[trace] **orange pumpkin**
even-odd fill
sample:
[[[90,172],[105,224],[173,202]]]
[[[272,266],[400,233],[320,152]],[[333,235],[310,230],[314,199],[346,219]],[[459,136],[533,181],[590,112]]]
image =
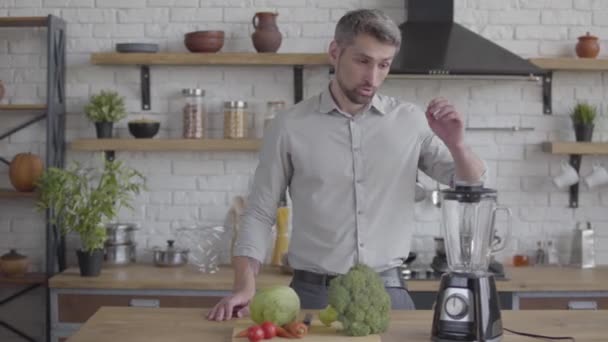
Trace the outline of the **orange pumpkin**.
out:
[[[9,171],[9,177],[12,185],[17,191],[26,192],[30,192],[34,190],[37,182],[43,173],[43,162],[39,156],[31,153],[18,153],[13,159],[10,164]]]

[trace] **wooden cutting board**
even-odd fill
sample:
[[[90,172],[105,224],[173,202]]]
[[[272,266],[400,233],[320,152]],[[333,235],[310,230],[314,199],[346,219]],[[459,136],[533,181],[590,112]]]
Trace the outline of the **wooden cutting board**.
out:
[[[263,340],[261,341],[280,342],[298,341],[307,342],[381,342],[381,338],[378,334],[359,337],[346,336],[337,331],[336,325],[339,326],[339,324],[335,324],[330,327],[327,327],[320,322],[313,320],[310,327],[307,335],[301,339],[289,339],[276,337],[270,340]],[[235,324],[232,335],[232,342],[248,342],[248,338],[236,338],[235,335],[239,332],[254,324],[253,322],[240,321]]]

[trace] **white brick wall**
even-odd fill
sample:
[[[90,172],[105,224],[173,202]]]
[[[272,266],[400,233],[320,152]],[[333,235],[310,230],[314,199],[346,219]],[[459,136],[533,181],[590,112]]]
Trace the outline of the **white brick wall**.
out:
[[[278,23],[284,36],[281,52],[321,52],[327,48],[336,22],[349,8],[372,7],[385,9],[399,23],[404,15],[403,1],[354,0],[342,1],[300,0],[174,0],[170,1],[148,0],[120,1],[66,0],[0,1],[0,15],[59,15],[68,21],[67,87],[69,116],[67,135],[69,139],[94,136],[93,126],[83,117],[82,108],[91,94],[105,88],[116,89],[126,96],[131,118],[142,116],[139,99],[139,69],[129,66],[91,66],[89,53],[112,50],[116,42],[141,41],[158,42],[163,50],[184,51],[183,34],[192,30],[220,28],[228,32],[224,51],[254,51],[251,42],[251,17],[258,10],[279,11]],[[492,165],[490,185],[499,188],[502,202],[514,208],[517,223],[514,229],[533,236],[542,229],[550,237],[568,236],[577,220],[591,220],[600,234],[607,235],[608,189],[581,190],[581,209],[567,210],[568,193],[554,188],[549,177],[556,174],[561,158],[540,152],[539,143],[551,139],[573,139],[566,113],[576,100],[589,100],[601,108],[603,117],[596,127],[595,140],[608,139],[608,121],[604,119],[608,109],[608,73],[584,72],[557,72],[554,79],[554,116],[542,116],[541,91],[537,84],[511,81],[449,80],[444,81],[389,79],[383,88],[385,93],[424,105],[436,95],[447,96],[465,114],[468,125],[475,127],[520,125],[534,127],[533,132],[468,132],[467,141]],[[136,221],[142,227],[137,237],[145,245],[171,235],[169,227],[179,225],[180,219],[196,219],[211,223],[221,223],[232,195],[246,193],[256,164],[255,153],[117,153],[118,157],[145,173],[149,180],[149,191],[138,198],[135,213],[123,211],[121,219]],[[475,0],[457,1],[456,20],[516,53],[526,56],[573,56],[577,37],[588,31],[601,37],[602,56],[608,56],[608,0]],[[207,90],[210,105],[237,98],[251,101],[284,100],[291,104],[293,88],[291,69],[283,67],[195,67],[153,66],[152,71],[153,109],[149,115],[162,122],[161,136],[179,137],[181,130],[179,90],[186,87],[201,87]],[[0,76],[7,88],[7,98],[1,102],[24,103],[42,99],[45,94],[45,31],[40,29],[1,29],[0,34]],[[39,261],[35,268],[42,266],[42,240],[33,226],[40,223],[29,202],[22,200],[0,205],[0,254],[16,243]],[[43,153],[43,125],[39,124],[0,142],[0,154],[8,158],[24,150]],[[328,81],[327,69],[314,67],[305,71],[305,90],[308,95],[318,92]],[[426,209],[418,231],[424,233],[437,217]],[[19,121],[19,117],[7,115],[0,122],[2,131]],[[607,158],[589,157],[584,159],[582,173],[587,175],[591,161],[599,160],[607,164]],[[608,263],[608,248],[598,243],[599,263]],[[68,152],[69,159],[87,160],[92,154]],[[1,186],[9,186],[6,167],[0,166]],[[127,137],[126,120],[118,124],[119,135]]]

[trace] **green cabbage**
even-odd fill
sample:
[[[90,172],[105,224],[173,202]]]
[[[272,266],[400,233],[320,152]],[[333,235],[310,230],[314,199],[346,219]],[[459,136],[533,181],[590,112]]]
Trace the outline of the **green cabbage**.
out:
[[[285,286],[276,286],[265,289],[259,290],[253,298],[250,304],[250,311],[252,320],[258,325],[266,321],[270,321],[279,326],[292,322],[297,318],[300,310],[300,300],[297,294],[291,287]]]

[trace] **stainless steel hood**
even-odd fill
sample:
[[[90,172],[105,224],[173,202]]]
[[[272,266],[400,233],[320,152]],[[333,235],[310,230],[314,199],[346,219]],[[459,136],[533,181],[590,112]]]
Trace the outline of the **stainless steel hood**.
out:
[[[400,26],[402,33],[402,45],[391,66],[391,74],[459,75],[471,75],[486,76],[497,75],[520,76],[543,75],[544,71],[528,61],[460,25],[453,20],[454,8],[453,0],[408,0],[408,20]]]

